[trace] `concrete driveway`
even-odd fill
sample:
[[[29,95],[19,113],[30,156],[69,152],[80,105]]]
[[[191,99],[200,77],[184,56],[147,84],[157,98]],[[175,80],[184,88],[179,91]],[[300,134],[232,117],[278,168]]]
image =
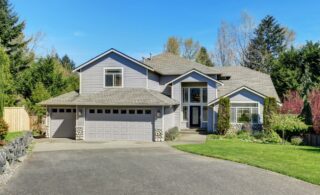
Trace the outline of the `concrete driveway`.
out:
[[[36,143],[34,152],[27,158],[6,186],[2,187],[1,194],[287,194],[320,194],[320,187],[295,179],[271,172],[249,166],[231,162],[184,153],[171,148],[164,143],[109,142],[105,143],[79,143],[59,141],[49,142]]]

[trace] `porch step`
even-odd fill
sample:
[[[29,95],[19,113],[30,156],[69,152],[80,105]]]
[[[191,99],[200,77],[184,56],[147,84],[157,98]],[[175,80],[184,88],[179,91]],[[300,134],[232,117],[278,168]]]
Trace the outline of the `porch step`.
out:
[[[207,134],[207,130],[205,129],[181,129],[180,132],[180,134],[198,134],[205,135]]]

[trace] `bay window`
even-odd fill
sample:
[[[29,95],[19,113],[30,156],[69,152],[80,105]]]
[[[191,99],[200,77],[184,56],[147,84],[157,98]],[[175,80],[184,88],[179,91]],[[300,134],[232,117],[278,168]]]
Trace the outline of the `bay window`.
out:
[[[123,85],[123,77],[122,79],[123,69],[121,68],[105,68],[104,72],[105,76],[104,81],[105,81],[104,86],[107,87],[122,87]]]
[[[259,122],[258,103],[231,103],[231,112],[230,117],[231,123],[251,123],[255,124],[259,123]]]

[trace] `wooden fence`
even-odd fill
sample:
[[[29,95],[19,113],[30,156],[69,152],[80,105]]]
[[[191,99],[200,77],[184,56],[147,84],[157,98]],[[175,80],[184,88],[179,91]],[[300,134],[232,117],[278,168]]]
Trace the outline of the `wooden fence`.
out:
[[[4,110],[4,120],[5,120],[9,127],[9,132],[12,131],[19,131],[30,130],[31,128],[30,123],[30,119],[29,115],[25,109],[24,107],[5,107]]]
[[[312,134],[306,134],[304,137],[304,141],[307,145],[316,146],[320,146],[320,135]]]

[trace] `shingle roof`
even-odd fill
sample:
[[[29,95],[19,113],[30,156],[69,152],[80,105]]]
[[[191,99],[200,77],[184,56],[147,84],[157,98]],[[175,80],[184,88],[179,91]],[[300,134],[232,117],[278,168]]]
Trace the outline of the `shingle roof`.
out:
[[[168,106],[180,104],[176,101],[164,95],[159,92],[152,90],[140,88],[110,88],[105,90],[101,92],[89,94],[81,94],[81,95],[76,92],[72,92],[64,94],[54,98],[38,103],[41,105],[90,105],[95,106],[93,105],[114,106]]]
[[[178,75],[183,74],[193,69],[195,69],[206,74],[220,74],[219,70],[216,70],[218,69],[212,67],[208,67],[193,61],[185,59],[179,56],[169,53],[163,53],[158,55],[154,56],[150,59],[145,59],[144,63],[150,66],[157,72],[163,75]]]
[[[272,82],[270,75],[259,72],[242,66],[230,66],[228,67],[221,67],[217,68],[219,71],[223,73],[223,75],[228,75],[232,77],[228,80],[221,80],[224,84],[224,86],[220,86],[218,89],[218,96],[220,97],[232,92],[233,91],[240,88],[244,86],[256,91],[266,96],[275,97],[279,102],[280,100]]]

